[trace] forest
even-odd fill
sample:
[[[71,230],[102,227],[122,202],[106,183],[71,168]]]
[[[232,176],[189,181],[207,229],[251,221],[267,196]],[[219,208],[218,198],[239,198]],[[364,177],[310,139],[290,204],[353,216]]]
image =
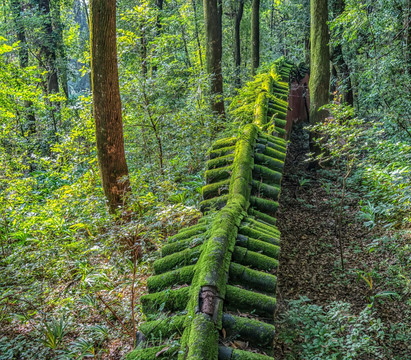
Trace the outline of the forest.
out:
[[[0,360],[41,359],[95,359],[286,360],[411,359],[411,0],[2,0],[0,10]]]

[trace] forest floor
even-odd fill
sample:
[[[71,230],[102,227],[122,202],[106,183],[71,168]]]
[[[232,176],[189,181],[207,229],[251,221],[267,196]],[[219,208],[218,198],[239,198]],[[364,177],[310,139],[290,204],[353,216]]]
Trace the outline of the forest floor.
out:
[[[308,134],[301,124],[294,129],[286,161],[279,211],[277,215],[278,225],[281,232],[281,252],[277,296],[278,305],[276,315],[277,336],[274,354],[276,359],[307,359],[310,351],[320,359],[411,359],[411,346],[405,342],[410,340],[410,304],[405,303],[408,296],[388,294],[402,291],[403,287],[398,282],[398,260],[392,253],[393,241],[380,242],[375,248],[373,241],[388,231],[375,228],[370,232],[358,218],[360,194],[354,189],[348,189],[342,219],[342,232],[344,271],[342,267],[337,227],[336,223],[341,194],[338,176],[329,170],[310,171],[306,160],[308,151]],[[322,341],[322,357],[315,347],[316,341]],[[354,341],[362,342],[362,350],[355,350]],[[405,245],[409,239],[403,238],[394,243]],[[338,307],[335,302],[343,302],[350,305]],[[332,337],[328,343],[322,337]],[[352,334],[354,328],[358,330],[358,334]],[[336,306],[339,311],[330,312]],[[335,326],[335,321],[340,322],[340,326]],[[349,325],[344,329],[343,323]]]

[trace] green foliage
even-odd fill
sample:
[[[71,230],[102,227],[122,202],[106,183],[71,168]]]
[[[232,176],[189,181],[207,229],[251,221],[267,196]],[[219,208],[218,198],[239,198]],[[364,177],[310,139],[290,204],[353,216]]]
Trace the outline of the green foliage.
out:
[[[287,359],[327,359],[344,360],[368,357],[378,359],[388,358],[402,360],[409,350],[411,338],[409,333],[402,333],[400,329],[408,326],[402,322],[391,327],[382,322],[380,318],[376,318],[372,308],[368,307],[357,314],[348,303],[336,302],[325,307],[312,304],[308,298],[303,297],[298,300],[293,300],[288,303],[289,307],[281,323],[278,338],[299,356],[294,358],[290,353]]]

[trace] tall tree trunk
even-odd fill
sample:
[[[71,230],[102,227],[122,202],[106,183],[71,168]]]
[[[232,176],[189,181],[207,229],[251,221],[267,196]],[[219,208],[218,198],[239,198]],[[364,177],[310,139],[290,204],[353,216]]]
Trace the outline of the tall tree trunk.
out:
[[[252,59],[251,63],[252,67],[252,75],[255,75],[255,70],[259,67],[260,63],[260,0],[252,0],[251,23],[251,41],[252,45],[251,54]]]
[[[56,59],[56,51],[57,47],[52,25],[50,10],[50,0],[37,0],[39,8],[40,13],[43,17],[43,36],[41,48],[47,72],[47,90],[49,94],[55,93],[59,93],[59,88],[57,72]]]
[[[204,8],[205,29],[206,39],[206,47],[207,69],[208,73],[212,75],[211,84],[211,89],[213,97],[212,104],[211,106],[213,111],[223,117],[225,116],[223,93],[223,81],[221,65],[222,55],[222,0],[203,0]]]
[[[119,84],[116,39],[116,0],[90,0],[91,38],[91,61],[93,102],[96,131],[97,151],[103,188],[111,212],[115,212],[123,203],[125,194],[130,191],[130,184],[128,178],[128,170],[125,157]]]
[[[12,10],[14,23],[15,25],[17,38],[20,43],[19,52],[19,62],[22,69],[26,68],[29,64],[29,54],[27,46],[27,42],[25,33],[25,29],[22,20],[22,13],[23,11],[20,0],[12,0],[11,3]],[[34,112],[32,108],[33,102],[29,100],[24,100],[24,107],[26,108],[26,112],[25,116],[27,121],[27,126],[29,135],[36,133],[36,122]]]
[[[319,112],[319,108],[329,102],[330,65],[329,46],[328,47],[329,38],[327,22],[328,20],[328,7],[327,0],[311,0],[310,13],[311,11],[311,57],[310,80],[309,89],[310,87],[310,122],[314,124],[326,118],[327,112],[323,110]]]
[[[352,106],[354,101],[353,95],[353,91],[351,82],[350,73],[348,66],[344,59],[341,43],[334,47],[332,54],[332,59],[335,66],[340,83],[344,84],[345,91],[343,93],[343,100]],[[336,0],[334,3],[334,7],[333,11],[334,17],[341,15],[344,10],[345,4],[345,0]]]
[[[235,73],[236,77],[235,82],[237,88],[241,88],[241,50],[240,31],[241,21],[243,16],[244,6],[244,0],[239,0],[235,2],[238,3],[238,7],[235,12],[235,16],[234,37],[234,51],[235,69]]]
[[[196,0],[192,0],[192,4],[194,15],[195,33],[198,49],[198,54],[200,63],[200,67],[203,68],[202,52],[201,48],[201,44],[199,36],[199,32],[198,28],[197,17]]]
[[[64,27],[61,18],[61,13],[60,9],[61,5],[61,0],[55,1],[54,6],[52,13],[53,23],[55,28],[56,40],[55,39],[58,57],[58,61],[57,66],[60,77],[60,82],[67,99],[69,98],[68,85],[68,69],[66,53],[64,43],[63,35],[63,31]]]

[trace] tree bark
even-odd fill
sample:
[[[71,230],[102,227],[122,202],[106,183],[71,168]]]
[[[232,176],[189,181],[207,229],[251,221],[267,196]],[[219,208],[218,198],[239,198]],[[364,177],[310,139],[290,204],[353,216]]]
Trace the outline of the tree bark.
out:
[[[354,101],[352,85],[350,76],[350,72],[347,64],[344,59],[343,54],[342,48],[341,44],[337,44],[333,50],[332,55],[332,60],[335,65],[338,77],[340,79],[340,83],[344,84],[343,100],[347,103],[352,106]],[[341,15],[344,10],[345,4],[345,0],[336,0],[334,3],[334,17]]]
[[[311,0],[310,13],[311,11],[311,58],[310,81],[309,85],[310,91],[310,122],[314,124],[324,119],[327,115],[327,111],[319,111],[319,108],[329,102],[330,65],[329,46],[328,47],[329,38],[327,22],[328,18],[328,7],[327,0]]]
[[[201,48],[201,44],[199,36],[199,32],[198,28],[197,17],[196,0],[192,0],[192,3],[194,15],[195,33],[198,49],[198,54],[200,63],[200,67],[203,68],[202,52]]]
[[[55,39],[58,58],[57,66],[60,77],[60,82],[67,99],[69,98],[68,81],[68,71],[67,58],[64,44],[63,35],[63,31],[64,27],[61,18],[61,10],[60,12],[61,1],[56,1],[52,13],[53,23],[55,28],[56,40]]]
[[[21,5],[20,0],[12,0],[11,3],[13,18],[15,26],[17,38],[19,42],[19,62],[22,69],[26,68],[29,64],[29,54],[27,46],[27,41],[25,33],[25,29],[22,20],[22,14],[23,10]],[[32,108],[33,102],[29,100],[24,100],[24,107],[26,108],[26,112],[25,116],[27,121],[27,126],[29,135],[36,133],[36,122],[34,112]]]
[[[244,0],[239,0],[235,2],[238,3],[238,7],[235,12],[234,41],[234,52],[235,68],[235,72],[236,76],[235,83],[237,88],[241,88],[241,75],[240,77],[241,69],[241,50],[240,31],[241,21],[243,16],[244,6]]]
[[[222,53],[222,0],[203,0],[204,8],[206,43],[207,70],[210,75],[212,75],[211,84],[211,90],[213,97],[211,106],[212,110],[222,117],[225,117],[224,101],[223,96],[223,81],[221,65]]]
[[[251,26],[251,40],[252,46],[251,53],[252,59],[251,63],[252,67],[252,75],[255,75],[255,70],[259,67],[260,63],[260,5],[260,0],[252,0]]]
[[[128,178],[128,170],[125,156],[122,121],[120,92],[119,88],[116,37],[116,0],[90,0],[91,38],[91,62],[93,103],[96,131],[97,151],[103,188],[108,201],[110,211],[115,212],[124,202],[124,195],[131,190]]]
[[[41,50],[44,59],[47,72],[47,90],[49,94],[55,93],[59,93],[59,88],[57,72],[56,59],[56,50],[57,46],[53,30],[50,11],[50,0],[37,0],[40,14],[43,16],[43,37],[41,41]]]

